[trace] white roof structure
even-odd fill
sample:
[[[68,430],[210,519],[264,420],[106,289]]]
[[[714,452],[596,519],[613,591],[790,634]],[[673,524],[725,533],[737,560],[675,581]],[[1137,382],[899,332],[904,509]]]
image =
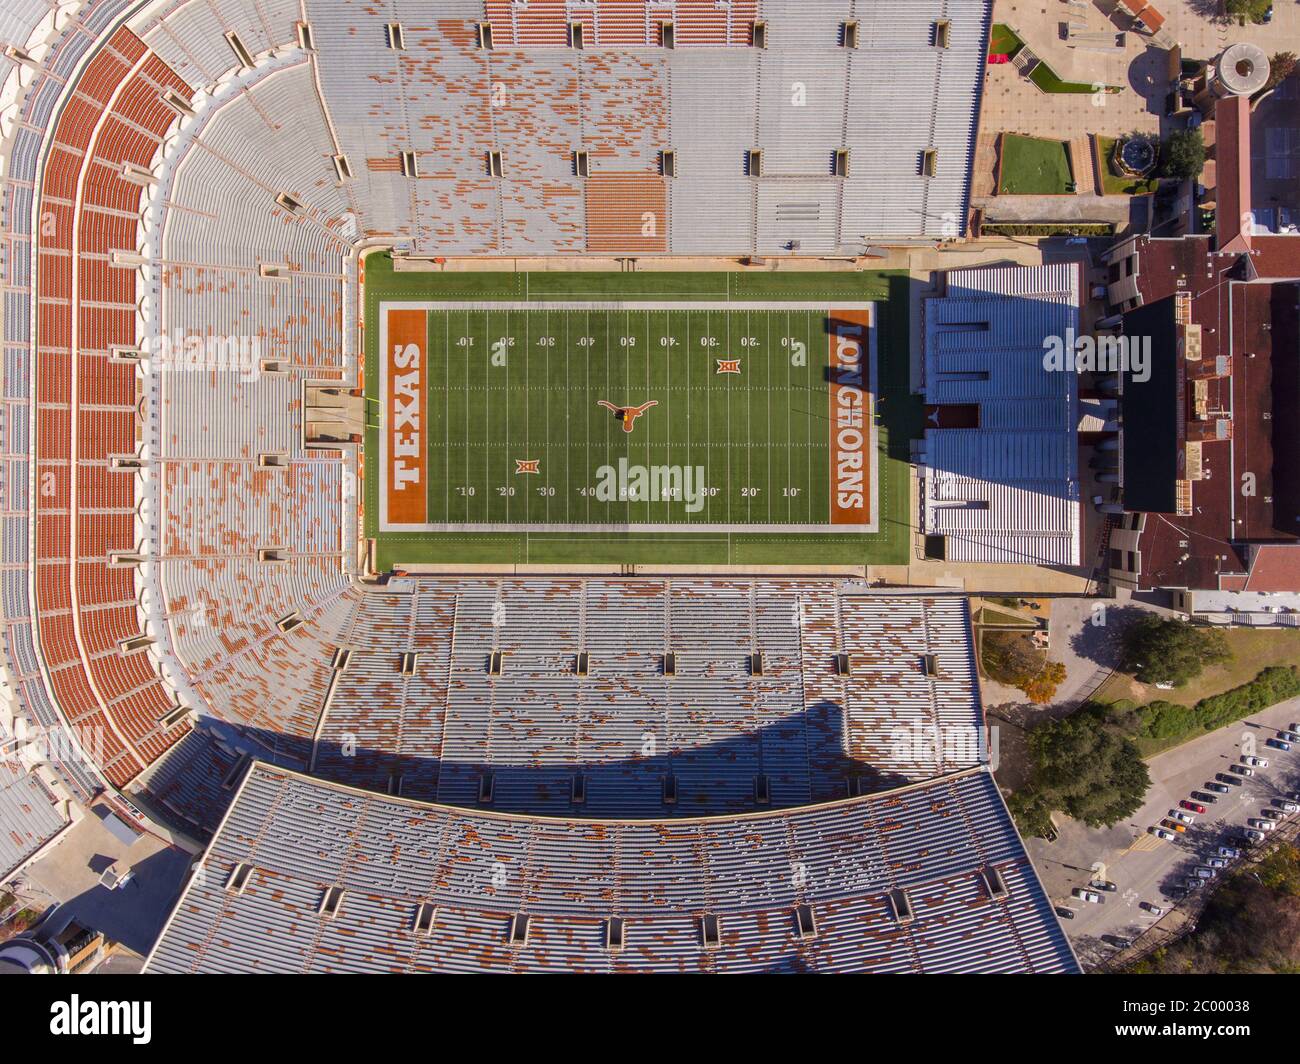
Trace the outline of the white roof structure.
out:
[[[0,884],[6,881],[48,842],[62,831],[67,823],[60,806],[39,779],[22,766],[0,759]]]
[[[1034,267],[997,267],[953,271],[945,276],[945,294],[925,300],[924,396],[929,407],[978,408],[978,427],[926,428],[923,471],[923,531],[945,539],[944,558],[955,561],[1077,566],[1080,558],[1080,495],[1077,434],[1079,420],[1076,373],[1046,371],[1043,364],[1047,340],[1078,335],[1081,292],[1078,268],[1074,263]],[[931,410],[933,427],[944,414]]]
[[[327,972],[1078,972],[1078,966],[989,773],[980,768],[891,792],[787,811],[669,822],[521,818],[424,804],[348,789],[256,763],[146,961],[147,973]]]

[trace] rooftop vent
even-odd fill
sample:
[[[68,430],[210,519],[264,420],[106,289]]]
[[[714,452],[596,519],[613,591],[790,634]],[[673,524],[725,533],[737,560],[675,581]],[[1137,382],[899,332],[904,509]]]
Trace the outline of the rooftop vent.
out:
[[[437,918],[437,907],[429,902],[422,902],[416,907],[413,924],[413,931],[417,936],[426,937],[430,936]]]
[[[522,948],[527,945],[530,923],[530,915],[526,913],[516,913],[510,919],[507,930],[507,945],[516,948]]]
[[[250,70],[255,64],[252,54],[234,31],[228,31],[224,35],[226,41],[242,67]]]
[[[676,776],[672,773],[663,777],[662,782],[662,800],[664,805],[676,805],[678,800],[678,788]]]
[[[905,925],[911,923],[914,918],[914,912],[909,898],[905,890],[897,889],[889,893],[888,898],[893,918],[899,923]]]
[[[319,914],[328,919],[334,919],[338,914],[345,896],[343,888],[336,886],[330,886],[324,891],[319,908]]]
[[[275,627],[282,633],[289,633],[304,623],[299,611],[294,611],[278,619],[275,623]]]
[[[605,923],[605,947],[607,951],[614,953],[620,952],[623,948],[625,939],[625,923],[623,918],[615,916],[607,919]]]
[[[706,950],[716,950],[720,945],[721,926],[718,916],[714,914],[705,914],[700,919],[700,929],[702,944]]]
[[[251,878],[254,868],[251,864],[241,862],[234,865],[226,884],[226,891],[232,894],[239,895],[244,892]]]
[[[168,88],[162,94],[162,101],[173,109],[186,116],[194,116],[196,113],[190,101],[174,89]]]
[[[1009,893],[1005,880],[998,869],[990,867],[982,870],[980,876],[989,897],[993,899],[1001,899],[1007,897]]]

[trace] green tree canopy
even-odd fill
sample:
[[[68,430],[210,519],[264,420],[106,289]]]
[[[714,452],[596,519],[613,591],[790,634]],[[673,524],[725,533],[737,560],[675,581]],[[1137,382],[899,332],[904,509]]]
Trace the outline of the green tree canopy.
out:
[[[1121,669],[1132,674],[1142,683],[1165,683],[1180,685],[1199,676],[1205,666],[1229,661],[1231,657],[1226,641],[1218,630],[1196,627],[1182,620],[1149,614],[1130,625],[1124,634]]]
[[[1137,811],[1150,784],[1150,777],[1135,745],[1107,722],[1105,707],[1089,706],[1067,717],[1039,725],[1029,735],[1028,744],[1035,761],[1033,788],[1037,800],[1050,808],[1062,810],[1074,818],[1095,827],[1110,826]]]
[[[1167,177],[1179,179],[1191,179],[1199,175],[1204,167],[1206,154],[1203,138],[1200,130],[1176,130],[1164,141],[1161,151],[1163,175]]]

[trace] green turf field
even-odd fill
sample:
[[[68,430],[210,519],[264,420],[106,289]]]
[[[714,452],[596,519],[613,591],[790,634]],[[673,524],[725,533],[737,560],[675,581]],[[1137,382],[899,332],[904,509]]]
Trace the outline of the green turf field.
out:
[[[512,273],[394,272],[388,255],[370,255],[365,266],[366,387],[370,416],[365,443],[365,530],[376,542],[376,565],[488,562],[512,563],[857,564],[899,562],[907,555],[906,441],[915,429],[918,407],[906,391],[906,278],[886,274]],[[836,481],[834,383],[831,309],[872,321],[862,349],[862,389],[871,394],[874,416],[863,429],[862,509],[845,511],[844,480]],[[393,464],[412,425],[419,425],[419,477],[396,495],[392,487],[407,476]],[[388,359],[390,321],[405,340],[418,337],[420,377]],[[635,409],[630,432],[615,411]],[[414,413],[415,380],[424,403]]]

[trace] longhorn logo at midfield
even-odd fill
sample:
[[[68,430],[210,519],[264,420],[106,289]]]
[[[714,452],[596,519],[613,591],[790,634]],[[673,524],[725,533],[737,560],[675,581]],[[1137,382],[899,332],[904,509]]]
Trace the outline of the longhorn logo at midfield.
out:
[[[612,412],[616,420],[621,421],[624,433],[632,433],[634,420],[651,408],[658,405],[657,401],[652,400],[638,407],[618,407],[608,402],[602,400],[597,402],[598,405]]]

